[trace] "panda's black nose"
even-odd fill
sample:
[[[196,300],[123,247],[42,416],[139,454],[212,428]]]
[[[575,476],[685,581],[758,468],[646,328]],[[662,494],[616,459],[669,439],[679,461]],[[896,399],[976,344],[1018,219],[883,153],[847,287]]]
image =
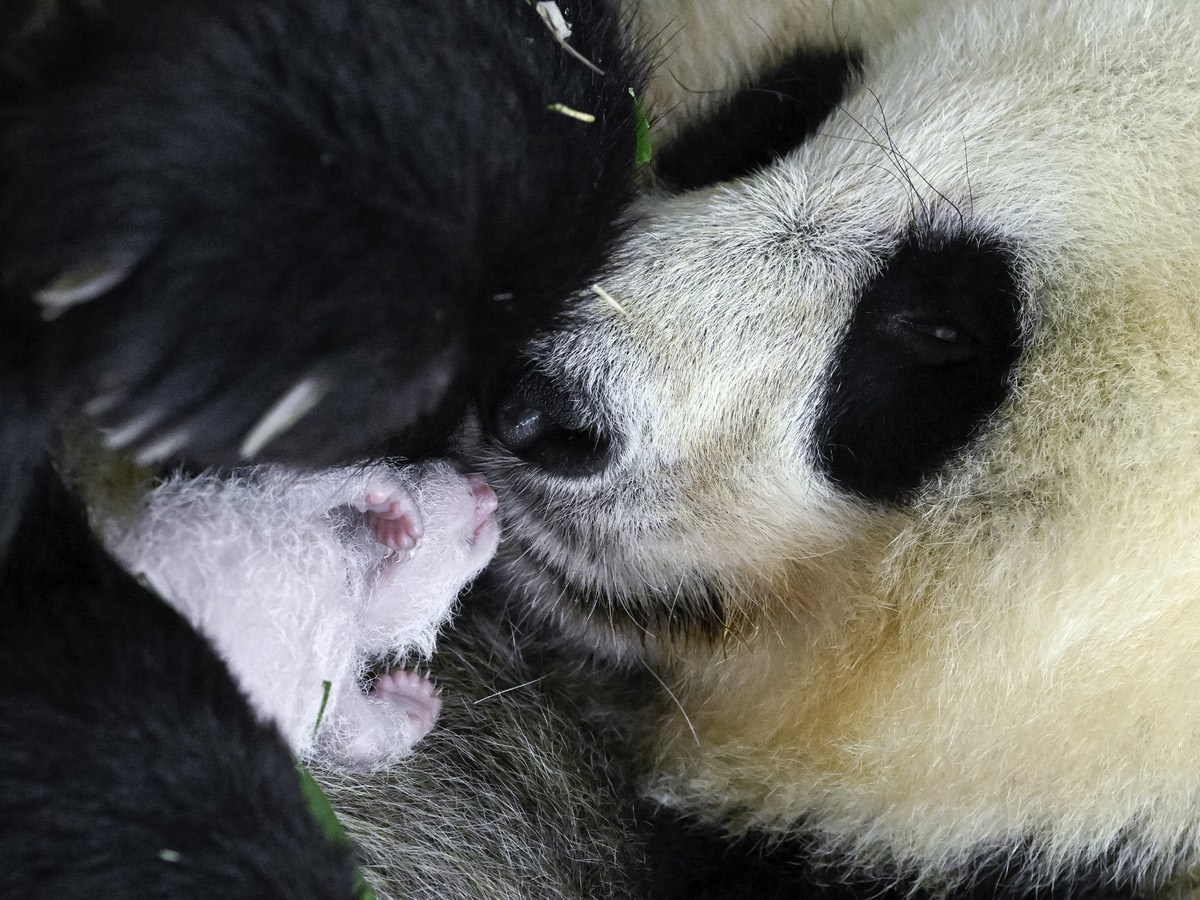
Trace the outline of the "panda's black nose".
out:
[[[551,474],[566,477],[582,477],[598,474],[607,466],[611,455],[611,441],[597,428],[589,425],[582,414],[578,400],[559,384],[539,372],[527,369],[515,376],[501,392],[491,417],[491,430],[495,439],[516,457]]]

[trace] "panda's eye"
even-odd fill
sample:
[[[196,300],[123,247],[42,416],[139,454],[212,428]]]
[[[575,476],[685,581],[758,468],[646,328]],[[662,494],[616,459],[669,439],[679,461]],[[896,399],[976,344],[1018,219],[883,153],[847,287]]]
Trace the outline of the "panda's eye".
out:
[[[926,322],[910,320],[902,322],[915,333],[942,342],[955,344],[964,343],[967,339],[962,330],[954,324],[942,322]]]
[[[887,332],[883,339],[893,342],[898,348],[906,349],[917,363],[932,366],[966,362],[974,356],[979,343],[965,324],[947,319],[923,319],[901,314],[888,318],[886,326],[880,329]]]
[[[942,240],[934,245],[914,239],[907,241],[863,290],[830,368],[827,397],[816,427],[818,464],[832,482],[862,497],[893,502],[905,497],[961,449],[999,407],[1009,392],[1010,376],[1021,349],[1020,313],[1012,249],[1003,242],[969,236]]]

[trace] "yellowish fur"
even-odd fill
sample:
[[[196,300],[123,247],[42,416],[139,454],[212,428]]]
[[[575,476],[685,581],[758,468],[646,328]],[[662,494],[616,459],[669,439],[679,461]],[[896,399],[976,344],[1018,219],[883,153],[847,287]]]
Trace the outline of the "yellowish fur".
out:
[[[627,314],[593,303],[569,333],[544,344],[547,365],[597,403],[623,443],[609,470],[593,480],[542,485],[547,509],[517,519],[514,534],[533,533],[529,521],[567,522],[591,536],[608,568],[581,562],[543,533],[527,538],[579,584],[641,605],[701,582],[721,584],[731,620],[719,647],[640,634],[682,705],[658,744],[653,793],[738,826],[789,830],[800,820],[860,863],[897,863],[931,881],[953,878],[974,854],[1027,845],[1040,875],[1102,857],[1131,875],[1177,875],[1180,896],[1200,871],[1200,77],[1200,6],[1192,0],[1127,3],[1114,0],[946,0],[891,37],[886,30],[923,4],[903,4],[873,18],[856,4],[835,4],[871,41],[861,85],[806,146],[756,176],[687,195],[651,199],[606,288]],[[908,505],[878,509],[839,493],[815,472],[811,447],[815,405],[856,294],[889,251],[911,232],[993,234],[1014,247],[1027,339],[1012,395],[984,433]],[[818,5],[763,2],[744,7],[748,25],[717,34],[717,23],[738,17],[722,4],[674,4],[680,42],[733,46],[729,58],[668,62],[652,96],[685,118],[705,105],[679,88],[735,82],[799,33],[812,35]]]

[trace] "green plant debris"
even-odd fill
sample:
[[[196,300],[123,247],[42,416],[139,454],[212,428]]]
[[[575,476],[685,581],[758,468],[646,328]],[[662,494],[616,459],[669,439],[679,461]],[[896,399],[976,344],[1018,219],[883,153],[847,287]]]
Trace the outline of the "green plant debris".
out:
[[[635,103],[636,123],[635,161],[637,165],[648,165],[652,159],[651,124],[643,105],[632,87],[627,90]]]
[[[544,0],[533,5],[537,13],[558,44],[567,52],[596,73],[603,76],[605,71],[567,43],[572,31],[557,3],[552,0]]]
[[[174,864],[180,863],[183,858],[181,853],[175,850],[169,849],[162,849],[157,854],[158,858],[164,862]]]
[[[322,687],[323,692],[321,702],[313,729],[311,738],[315,741],[326,710],[332,687],[331,681],[327,680],[322,680]]]
[[[326,795],[306,767],[302,763],[297,763],[297,769],[300,779],[302,792],[308,804],[310,811],[328,840],[336,846],[349,847],[350,841]],[[355,874],[354,895],[357,900],[378,900],[377,896],[365,879],[360,869],[356,869]]]
[[[590,113],[579,111],[561,103],[553,103],[548,106],[547,109],[589,124],[596,122],[596,116]]]

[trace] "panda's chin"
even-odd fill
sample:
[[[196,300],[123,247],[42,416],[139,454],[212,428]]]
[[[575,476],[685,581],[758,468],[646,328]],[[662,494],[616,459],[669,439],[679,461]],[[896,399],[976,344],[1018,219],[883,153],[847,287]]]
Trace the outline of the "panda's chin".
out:
[[[547,532],[546,522],[523,522],[520,514],[513,516],[511,508],[505,535],[491,572],[497,583],[523,610],[576,646],[586,648],[599,657],[621,663],[657,660],[667,648],[683,642],[715,643],[726,633],[725,604],[718,586],[699,575],[680,573],[668,584],[651,584],[631,567],[610,564],[603,567],[588,565]],[[597,551],[597,558],[617,559],[621,555],[612,548]]]
[[[493,565],[492,571],[508,596],[516,601],[523,613],[535,619],[538,625],[551,628],[555,635],[604,659],[633,662],[651,655],[643,632],[628,613],[609,600],[599,591],[588,591],[573,584],[568,576],[555,567],[538,561],[518,539],[506,539],[504,548]]]

